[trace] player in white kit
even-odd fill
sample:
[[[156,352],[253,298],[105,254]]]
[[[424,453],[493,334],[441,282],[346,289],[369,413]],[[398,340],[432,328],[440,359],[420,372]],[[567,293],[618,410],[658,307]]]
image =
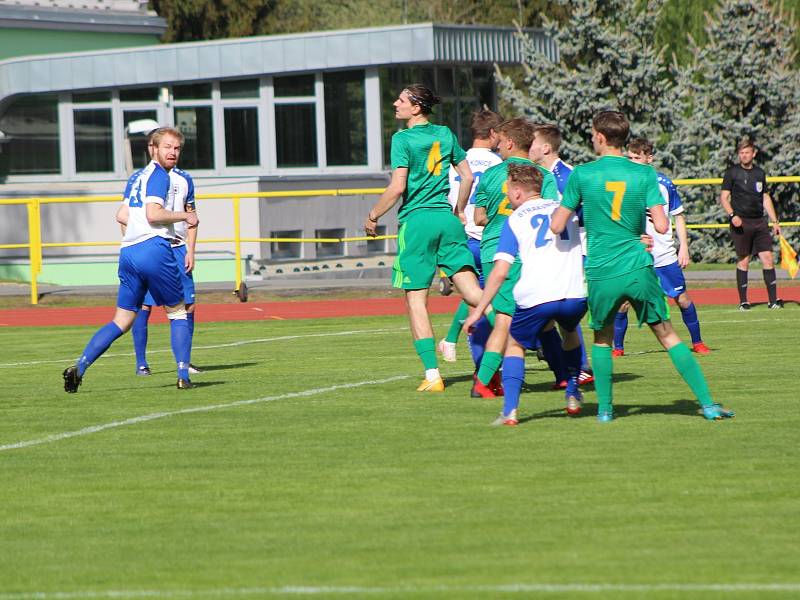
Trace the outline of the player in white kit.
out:
[[[514,210],[505,224],[494,257],[494,267],[486,284],[481,300],[465,322],[464,328],[471,327],[490,303],[505,280],[507,273],[518,254],[522,263],[521,275],[513,291],[516,305],[502,364],[503,384],[505,395],[503,412],[494,424],[517,425],[520,390],[524,381],[524,350],[533,348],[540,331],[553,320],[561,328],[568,381],[566,392],[567,412],[572,415],[579,414],[582,397],[578,387],[581,359],[580,342],[576,328],[587,309],[580,238],[577,219],[572,219],[560,235],[553,234],[549,228],[551,215],[559,205],[558,200],[545,200],[540,197],[543,176],[538,168],[523,164],[513,164],[508,167],[508,198]]]
[[[473,138],[472,146],[466,153],[466,159],[474,177],[470,195],[464,214],[466,219],[465,228],[468,246],[474,257],[480,285],[484,284],[480,258],[480,244],[483,228],[474,223],[475,194],[480,178],[487,169],[503,161],[493,150],[498,144],[497,128],[503,121],[502,116],[490,110],[481,110],[473,113],[471,123],[471,131]],[[468,305],[462,301],[453,317],[451,325],[445,338],[439,342],[438,348],[446,362],[456,362],[456,345],[464,320],[468,314]],[[469,336],[469,346],[475,365],[479,365],[483,355],[485,343],[490,333],[491,327],[486,319],[483,319]],[[460,178],[454,168],[450,167],[450,186],[449,199],[452,206],[456,205],[460,183]]]

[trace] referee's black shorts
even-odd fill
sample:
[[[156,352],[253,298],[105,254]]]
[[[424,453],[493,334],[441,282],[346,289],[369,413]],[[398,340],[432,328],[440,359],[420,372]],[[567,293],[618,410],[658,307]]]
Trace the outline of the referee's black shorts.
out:
[[[767,222],[764,217],[756,218],[747,218],[741,217],[742,221],[742,227],[736,227],[730,224],[730,234],[737,256],[741,257],[748,256],[753,256],[765,251],[772,251],[773,242],[770,230]]]

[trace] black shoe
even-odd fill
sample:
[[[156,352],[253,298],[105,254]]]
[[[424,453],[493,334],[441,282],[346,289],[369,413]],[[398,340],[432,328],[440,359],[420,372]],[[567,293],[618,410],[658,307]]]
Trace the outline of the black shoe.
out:
[[[179,378],[177,381],[176,386],[177,389],[191,389],[195,387],[193,383],[188,379],[183,379]]]
[[[773,303],[768,303],[768,308],[771,309],[780,309],[784,307],[784,301],[781,299],[775,299],[777,300]]]
[[[198,374],[203,373],[202,369],[190,363],[188,367],[188,370],[189,374]]]
[[[141,366],[137,368],[136,375],[139,376],[149,376],[151,375],[151,371],[149,367],[147,366]]]
[[[752,308],[749,302],[741,302],[739,306],[739,310],[742,311],[748,311]]]
[[[71,366],[64,370],[63,374],[64,382],[64,388],[67,393],[76,393],[82,381],[82,377],[78,374],[78,370],[77,366]]]

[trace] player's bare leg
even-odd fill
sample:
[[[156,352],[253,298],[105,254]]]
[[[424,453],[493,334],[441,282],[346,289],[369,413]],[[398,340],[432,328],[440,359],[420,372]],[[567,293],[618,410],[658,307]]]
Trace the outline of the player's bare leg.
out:
[[[425,378],[418,388],[417,391],[444,391],[444,384],[438,368],[438,362],[435,350],[434,334],[427,307],[428,293],[427,289],[405,290],[405,297],[411,332],[415,349],[422,362],[425,369]]]

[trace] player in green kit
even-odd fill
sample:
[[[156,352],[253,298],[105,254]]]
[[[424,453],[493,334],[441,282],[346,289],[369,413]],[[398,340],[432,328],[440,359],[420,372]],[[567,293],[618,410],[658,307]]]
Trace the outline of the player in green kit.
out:
[[[733,417],[734,413],[713,402],[705,377],[690,350],[680,339],[670,323],[665,299],[649,253],[640,238],[645,232],[645,218],[647,214],[657,232],[666,233],[669,224],[665,212],[660,206],[664,201],[659,190],[656,171],[651,167],[627,160],[622,151],[630,132],[629,122],[621,112],[603,111],[595,116],[592,123],[592,144],[600,159],[575,167],[571,175],[560,206],[553,214],[550,229],[559,235],[579,205],[583,204],[583,215],[588,241],[587,261],[585,266],[591,327],[595,336],[592,357],[598,401],[598,421],[605,422],[613,420],[612,364],[612,348],[615,316],[620,305],[627,300],[633,307],[641,325],[646,322],[668,354],[678,372],[699,400],[705,418],[712,420]]]
[[[505,162],[488,169],[481,178],[476,190],[474,219],[476,224],[484,226],[480,247],[482,270],[486,281],[494,266],[494,256],[500,235],[509,216],[513,211],[507,193],[508,164],[520,164],[534,166],[540,170],[544,179],[540,196],[545,199],[558,200],[557,184],[553,175],[548,170],[533,163],[528,156],[534,133],[534,125],[522,117],[503,122],[498,128],[498,152]],[[486,343],[485,351],[476,375],[471,393],[473,397],[491,398],[503,394],[497,372],[502,360],[515,307],[513,289],[519,277],[521,264],[518,258],[509,272],[506,280],[493,300],[495,315],[494,328]]]
[[[375,236],[378,219],[387,212],[402,198],[402,204],[398,214],[398,254],[394,265],[393,286],[404,290],[415,348],[425,368],[425,377],[417,390],[423,392],[439,392],[444,390],[444,382],[439,372],[433,330],[427,309],[428,292],[433,279],[440,269],[452,280],[466,302],[474,307],[482,295],[474,268],[474,260],[466,241],[464,212],[471,190],[473,177],[466,159],[466,154],[449,128],[430,123],[427,117],[440,100],[431,90],[420,84],[412,84],[405,88],[394,103],[397,119],[405,120],[408,128],[393,135],[391,149],[392,177],[389,185],[367,216],[364,229],[368,236]],[[452,208],[448,199],[449,183],[449,168],[452,164],[462,179],[456,206]],[[486,315],[493,322],[493,315],[490,309]]]

